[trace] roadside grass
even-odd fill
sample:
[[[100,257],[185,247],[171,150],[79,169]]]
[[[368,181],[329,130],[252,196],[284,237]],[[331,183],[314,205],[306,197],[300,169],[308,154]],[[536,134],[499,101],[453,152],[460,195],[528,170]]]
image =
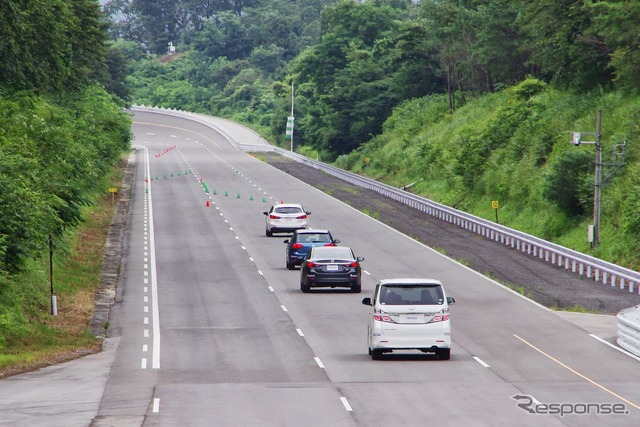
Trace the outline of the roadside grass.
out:
[[[83,222],[53,245],[53,286],[57,301],[57,317],[51,314],[51,287],[49,257],[48,249],[40,259],[31,261],[26,272],[16,277],[12,291],[0,301],[1,326],[0,335],[0,378],[70,360],[101,350],[101,340],[92,335],[89,328],[91,316],[94,309],[94,294],[99,285],[107,233],[112,220],[114,205],[119,200],[107,192],[94,197],[94,204],[83,209]],[[123,158],[105,182],[109,186],[120,190],[126,162]]]
[[[557,311],[577,313],[592,314],[600,314],[600,311],[587,309],[586,307],[577,304],[570,307],[561,307],[554,305],[549,309],[556,311]]]
[[[377,220],[380,220],[380,213],[376,211],[373,212],[366,208],[365,207],[362,211],[364,214],[369,216]]]

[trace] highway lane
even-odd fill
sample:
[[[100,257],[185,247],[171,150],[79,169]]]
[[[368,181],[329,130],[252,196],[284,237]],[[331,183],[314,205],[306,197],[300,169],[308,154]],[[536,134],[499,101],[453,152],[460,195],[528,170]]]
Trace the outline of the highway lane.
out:
[[[205,138],[179,133],[189,125],[164,118],[156,122],[166,129],[175,125],[172,138],[156,142],[148,135],[148,146],[176,143],[177,150],[158,159],[157,167],[152,156],[152,174],[190,167],[196,177],[190,179],[158,181],[153,186],[154,199],[166,218],[157,220],[157,230],[167,234],[165,243],[173,247],[166,257],[181,260],[159,272],[159,289],[176,268],[200,270],[199,264],[243,270],[213,280],[228,284],[228,292],[239,286],[244,290],[236,297],[201,296],[203,291],[182,293],[184,307],[190,307],[194,299],[210,299],[210,305],[199,310],[207,317],[221,305],[230,319],[265,304],[262,293],[266,290],[276,298],[264,307],[263,317],[250,316],[240,329],[263,328],[275,315],[285,313],[292,324],[275,333],[289,334],[292,327],[304,336],[304,349],[289,348],[290,342],[276,343],[268,359],[301,351],[300,359],[281,361],[316,368],[308,363],[312,359],[320,366],[349,416],[340,422],[368,425],[386,421],[402,425],[428,420],[444,423],[551,425],[555,424],[584,425],[615,420],[616,425],[638,424],[638,377],[634,373],[638,362],[606,346],[549,311],[496,284],[320,192],[231,147],[214,136]],[[359,300],[370,292],[376,279],[395,276],[430,276],[440,278],[458,302],[452,309],[454,346],[451,362],[438,361],[429,356],[389,356],[386,361],[374,362],[367,356],[365,336],[367,310]],[[339,291],[299,293],[298,272],[285,270],[283,236],[266,238],[262,213],[273,200],[299,201],[312,211],[311,226],[325,227],[366,259],[362,296]],[[217,390],[231,384],[248,386],[247,369],[255,376],[254,387],[266,380],[261,377],[272,370],[261,346],[253,345],[258,336],[243,337],[239,329],[227,334],[228,340],[206,341],[208,333],[181,315],[182,328],[191,328],[192,340],[179,341],[179,351],[163,339],[163,364],[161,376],[180,360],[184,361],[171,377],[177,385],[202,377]],[[528,414],[512,396],[529,395],[543,403],[623,403],[629,415],[574,415],[562,417]],[[230,375],[219,378],[211,372],[219,359],[201,355],[203,339],[210,351],[233,354],[238,360],[224,359]],[[182,407],[185,413],[195,414],[186,401],[176,403],[173,396],[162,397],[157,420],[172,419],[167,408]],[[291,407],[321,405],[304,387],[293,402],[281,402],[280,416]],[[225,393],[228,411],[247,414],[241,396],[250,390],[234,388],[236,397]],[[204,257],[191,266],[192,258],[182,259],[174,250],[196,251]],[[261,418],[266,414],[253,414],[267,424],[289,424],[281,419]],[[321,414],[337,409],[329,397]],[[190,289],[181,276],[167,282],[182,284],[184,290]],[[202,409],[200,413],[215,416],[221,408]],[[154,123],[154,115],[146,114],[137,121]],[[313,369],[296,379],[298,386],[310,380],[305,378]],[[211,194],[204,193],[198,181],[202,177]],[[263,364],[245,366],[247,359],[260,360]],[[209,237],[203,240],[191,240],[196,233]],[[323,418],[315,418],[317,425],[327,425]],[[166,306],[170,312],[176,312],[176,306]],[[166,229],[181,230],[175,235]],[[207,366],[197,362],[204,357]],[[163,327],[166,335],[173,329]]]

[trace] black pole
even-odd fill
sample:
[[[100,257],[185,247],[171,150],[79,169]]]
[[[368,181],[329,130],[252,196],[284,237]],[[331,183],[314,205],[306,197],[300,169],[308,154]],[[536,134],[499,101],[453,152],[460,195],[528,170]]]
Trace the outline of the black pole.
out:
[[[53,262],[52,264],[53,256],[53,241],[52,236],[53,235],[49,234],[49,248],[50,254],[49,252],[50,270],[50,283],[51,305],[51,313],[55,315],[54,300],[53,295],[54,297],[54,293],[53,270]]]

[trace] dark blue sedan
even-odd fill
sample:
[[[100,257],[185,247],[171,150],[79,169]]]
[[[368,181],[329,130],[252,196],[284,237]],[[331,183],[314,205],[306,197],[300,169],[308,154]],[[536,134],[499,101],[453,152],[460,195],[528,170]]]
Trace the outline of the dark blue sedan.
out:
[[[286,246],[286,267],[291,270],[295,269],[295,266],[300,265],[310,251],[311,247],[318,246],[335,246],[340,243],[340,240],[334,239],[328,230],[318,229],[303,229],[295,231],[290,239],[283,240]]]

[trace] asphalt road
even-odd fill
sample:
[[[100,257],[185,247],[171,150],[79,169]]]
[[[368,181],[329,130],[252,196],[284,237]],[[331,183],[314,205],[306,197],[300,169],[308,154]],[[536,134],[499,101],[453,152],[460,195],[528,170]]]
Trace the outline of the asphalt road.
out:
[[[137,168],[134,180],[121,276],[109,334],[118,338],[111,365],[96,361],[83,417],[75,416],[83,407],[74,399],[50,406],[27,375],[0,382],[0,418],[13,420],[8,425],[81,425],[95,407],[91,425],[200,426],[334,426],[413,425],[636,425],[640,424],[638,360],[622,353],[561,316],[328,195],[247,154],[235,150],[216,132],[180,119],[149,113],[136,113],[134,126]],[[415,353],[393,355],[375,362],[367,354],[365,333],[368,310],[359,301],[370,293],[377,279],[402,276],[428,276],[440,279],[457,302],[452,308],[453,348],[450,362]],[[310,225],[327,229],[364,259],[363,294],[335,291],[300,292],[298,272],[285,269],[283,236],[265,237],[263,212],[274,200],[298,201],[312,212]],[[569,411],[580,411],[590,403],[590,414],[532,414],[525,409],[527,398]],[[82,375],[75,361],[59,368],[58,376]],[[15,407],[28,399],[35,403],[29,421]],[[626,413],[618,415],[594,413],[617,404]],[[22,396],[11,405],[4,404],[7,395]],[[90,397],[103,390],[99,404]]]

